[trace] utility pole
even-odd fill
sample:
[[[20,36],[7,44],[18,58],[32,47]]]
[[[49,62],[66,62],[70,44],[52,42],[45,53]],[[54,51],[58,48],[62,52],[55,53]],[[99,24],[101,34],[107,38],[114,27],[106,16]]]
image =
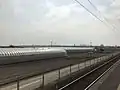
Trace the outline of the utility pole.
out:
[[[51,39],[50,42],[51,48],[52,46],[53,41]]]
[[[92,46],[92,42],[90,40],[90,46]]]
[[[75,48],[75,43],[74,46]]]

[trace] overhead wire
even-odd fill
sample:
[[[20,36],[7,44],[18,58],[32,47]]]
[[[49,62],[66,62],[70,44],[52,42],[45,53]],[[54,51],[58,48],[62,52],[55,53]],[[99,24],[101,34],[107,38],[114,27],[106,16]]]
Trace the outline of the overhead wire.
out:
[[[84,9],[97,19],[101,22],[107,27],[109,28],[107,24],[96,15],[92,12],[80,2],[78,0],[74,0],[74,1],[84,8]],[[112,28],[112,30],[113,30],[113,29]]]
[[[73,0],[75,1],[80,5],[88,12],[97,19],[103,23],[103,21],[99,18],[87,8],[81,3],[77,0]]]
[[[88,1],[96,11],[99,11],[97,12],[101,15],[99,16],[102,16],[105,21],[110,25],[112,26],[112,28],[117,30],[115,26],[108,21],[106,17],[101,14],[101,13],[93,3],[89,0]]]

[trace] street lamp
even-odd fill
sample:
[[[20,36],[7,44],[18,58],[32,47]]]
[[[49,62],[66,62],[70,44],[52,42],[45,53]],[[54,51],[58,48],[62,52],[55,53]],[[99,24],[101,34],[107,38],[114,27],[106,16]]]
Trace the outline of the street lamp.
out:
[[[52,46],[53,41],[51,39],[50,42],[51,48]]]

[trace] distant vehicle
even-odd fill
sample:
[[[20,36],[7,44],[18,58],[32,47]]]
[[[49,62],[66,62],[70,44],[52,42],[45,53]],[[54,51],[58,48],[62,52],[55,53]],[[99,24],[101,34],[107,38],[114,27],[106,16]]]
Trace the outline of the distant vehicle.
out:
[[[95,47],[95,52],[104,52],[105,51],[104,47]]]

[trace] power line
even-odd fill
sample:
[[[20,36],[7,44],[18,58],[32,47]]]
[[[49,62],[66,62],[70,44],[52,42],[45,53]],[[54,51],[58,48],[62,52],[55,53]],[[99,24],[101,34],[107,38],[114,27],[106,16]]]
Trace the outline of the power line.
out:
[[[94,9],[98,11],[98,10],[94,4],[89,0],[87,1],[92,5]]]
[[[114,27],[110,22],[109,23],[105,16],[104,17],[101,13],[96,7],[90,0],[87,1],[92,5],[95,10],[99,12],[100,16],[102,16],[106,22],[112,26],[112,28],[116,29],[115,25]]]
[[[98,17],[96,16],[98,15],[96,15],[90,11],[90,10],[77,0],[73,0],[76,2],[81,6],[88,12],[97,19],[101,22],[106,26],[109,28],[107,24]]]
[[[87,11],[93,16],[97,19],[103,23],[104,22],[100,19],[93,13],[87,8],[77,0],[73,0],[75,1],[79,4]]]

